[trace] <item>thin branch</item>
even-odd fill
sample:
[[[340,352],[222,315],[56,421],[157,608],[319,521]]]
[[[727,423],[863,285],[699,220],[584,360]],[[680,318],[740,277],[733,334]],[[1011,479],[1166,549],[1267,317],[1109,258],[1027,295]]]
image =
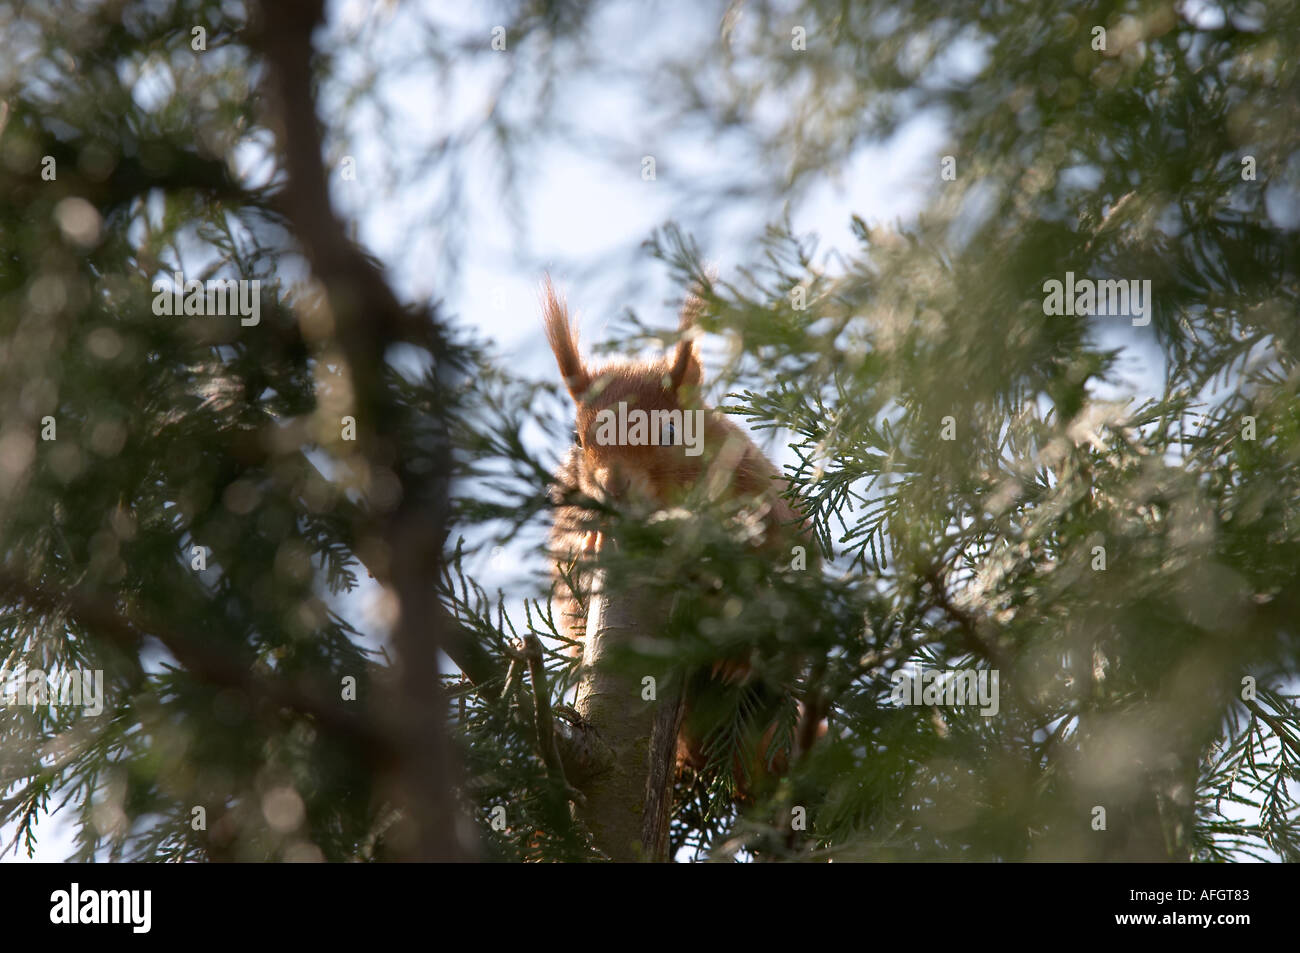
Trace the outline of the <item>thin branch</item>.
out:
[[[222,651],[170,629],[129,617],[100,596],[71,590],[59,592],[29,581],[16,570],[0,566],[0,598],[16,601],[35,611],[52,614],[64,612],[80,626],[136,657],[146,637],[156,638],[193,676],[208,684],[238,689],[252,697],[314,717],[319,723],[377,761],[392,755],[392,745],[363,717],[346,707],[331,693],[300,678],[272,679],[260,676]]]
[[[396,476],[400,491],[395,507],[376,505],[358,529],[359,535],[375,538],[387,548],[386,564],[376,576],[396,593],[400,613],[393,637],[400,660],[398,691],[386,716],[401,751],[395,779],[405,822],[413,828],[393,841],[407,844],[404,855],[414,860],[452,860],[468,858],[471,849],[457,830],[459,810],[453,793],[458,770],[447,733],[438,658],[449,623],[434,588],[441,575],[449,504],[450,446],[443,432],[434,449],[411,447],[398,428],[402,407],[385,383],[386,353],[393,344],[404,341],[426,349],[437,366],[446,366],[451,351],[431,313],[402,306],[377,265],[350,240],[331,203],[315,97],[312,34],[324,21],[323,0],[262,0],[253,35],[267,62],[267,98],[286,175],[282,204],[315,275],[326,290],[334,320],[335,347],[347,363],[357,426],[357,447],[370,477]],[[418,454],[431,466],[419,472],[409,465]],[[433,415],[434,428],[445,432],[445,421]]]
[[[569,800],[585,806],[586,798],[568,782],[556,740],[545,671],[543,650],[539,638],[530,632],[524,639],[524,656],[527,662],[533,689],[535,730],[539,750],[552,781],[563,788]]]

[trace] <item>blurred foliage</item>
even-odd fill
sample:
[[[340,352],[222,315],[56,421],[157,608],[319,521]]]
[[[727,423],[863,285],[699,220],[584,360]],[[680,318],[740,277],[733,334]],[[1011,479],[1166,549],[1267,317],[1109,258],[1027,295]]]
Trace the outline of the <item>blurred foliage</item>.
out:
[[[673,840],[682,857],[881,860],[1297,859],[1300,431],[1296,353],[1300,207],[1300,9],[1287,4],[811,2],[713,4],[709,31],[624,70],[656,93],[658,121],[745,140],[756,158],[730,182],[685,183],[684,207],[713,210],[756,201],[770,224],[764,240],[712,277],[687,231],[667,225],[646,246],[681,286],[706,282],[706,329],[730,345],[716,388],[728,410],[791,447],[790,494],[810,517],[825,562],[802,573],[755,553],[742,512],[695,498],[683,514],[606,513],[621,548],[602,557],[611,581],[660,594],[665,626],[621,662],[681,685],[722,655],[749,657],[759,689],[825,700],[829,734],[782,779],[740,802],[730,767],[765,718],[792,723],[743,689],[722,702],[708,769],[681,777]],[[60,807],[75,813],[80,859],[382,859],[392,810],[366,748],[306,712],[253,695],[177,658],[174,645],[203,643],[259,678],[334,686],[351,674],[364,701],[394,678],[381,631],[358,633],[335,609],[374,554],[355,530],[375,491],[356,476],[336,422],[341,379],[292,235],[277,208],[279,172],[272,163],[241,2],[0,3],[0,408],[0,645],[7,669],[105,670],[105,713],[7,705],[0,714],[0,821],[18,822],[15,849],[33,849],[41,816]],[[564,427],[558,388],[515,379],[486,347],[462,342],[453,424],[458,447],[453,554],[438,590],[461,630],[456,656],[474,681],[448,675],[449,722],[466,770],[461,799],[487,858],[510,860],[590,859],[593,849],[535,748],[532,685],[514,640],[542,635],[550,700],[562,704],[577,677],[542,591],[489,594],[465,566],[486,531],[505,539],[547,520],[544,484]],[[444,222],[459,221],[458,183],[485,140],[503,184],[518,183],[520,155],[569,134],[561,85],[572,75],[600,78],[610,52],[590,40],[600,5],[519,2],[500,9],[515,50],[486,120],[448,134],[413,172],[435,178]],[[872,225],[848,211],[856,244],[824,252],[788,224],[808,192],[919,115],[944,124],[956,178],[918,168],[930,204],[906,226]],[[152,284],[173,274],[261,280],[261,322],[154,316]],[[1043,315],[1043,282],[1063,275],[1151,280],[1152,322]],[[920,666],[998,671],[1000,711],[892,703],[892,674]],[[418,445],[422,420],[446,405],[448,382],[393,361],[387,384],[409,412],[398,424]],[[428,64],[446,85],[492,53],[429,20]],[[345,106],[376,102],[389,62],[341,79],[327,37],[320,72]],[[1161,393],[1127,400],[1126,359],[1150,359]],[[440,236],[440,273],[456,270],[459,228]],[[790,837],[791,808],[807,808],[808,831]],[[191,569],[192,546],[208,548],[208,571]],[[347,119],[326,115],[331,151]],[[207,27],[207,52],[190,48],[195,24]],[[193,806],[207,806],[208,830],[193,830]],[[37,605],[23,587],[69,597]],[[652,332],[629,319],[628,346]]]

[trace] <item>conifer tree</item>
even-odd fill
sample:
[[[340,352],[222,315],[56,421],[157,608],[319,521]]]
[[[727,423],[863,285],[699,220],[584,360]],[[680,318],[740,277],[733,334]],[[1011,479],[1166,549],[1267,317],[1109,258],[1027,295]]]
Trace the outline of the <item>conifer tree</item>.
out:
[[[713,25],[632,66],[678,125],[748,140],[762,161],[732,182],[680,185],[711,210],[759,200],[768,226],[762,245],[706,262],[697,230],[675,222],[650,234],[635,267],[701,293],[700,332],[727,352],[709,364],[708,396],[788,464],[788,496],[811,526],[810,552],[764,552],[745,506],[698,491],[671,511],[584,501],[618,543],[597,556],[604,610],[631,615],[636,637],[611,641],[606,665],[628,688],[621,711],[650,715],[661,754],[677,702],[719,658],[745,658],[750,676],[711,698],[707,766],[645,773],[671,811],[667,841],[646,846],[648,859],[1100,861],[1298,859],[1300,376],[1297,366],[1300,12],[1283,4],[993,3],[805,3],[714,8]],[[319,106],[333,63],[320,2],[0,5],[7,40],[0,103],[0,650],[25,693],[0,711],[0,818],[29,852],[51,811],[75,816],[80,859],[591,860],[620,854],[604,837],[609,799],[590,796],[610,759],[601,728],[574,705],[586,672],[557,624],[548,553],[532,547],[532,587],[492,592],[473,573],[475,551],[544,528],[553,513],[547,487],[568,431],[561,384],[524,379],[437,305],[400,300],[381,265],[350,239],[333,193],[339,118]],[[917,115],[932,115],[947,139],[931,165],[914,170],[928,203],[916,219],[890,226],[845,208],[853,240],[828,252],[790,224],[812,191]],[[452,74],[509,45],[512,77],[596,70],[600,6],[520,3],[473,49],[432,42]],[[545,81],[534,114],[504,108],[481,121],[505,170],[535,139],[566,134],[542,121],[555,90]],[[388,630],[362,633],[330,607],[367,573],[384,588]],[[615,343],[630,352],[673,344],[665,317],[629,313]],[[103,711],[26,694],[103,672]],[[234,280],[242,310],[219,315],[186,281]],[[450,139],[432,161],[452,181],[471,144]],[[825,716],[825,736],[800,751],[800,708]],[[257,176],[232,158],[256,143],[273,170]],[[786,770],[746,774],[757,755]],[[507,104],[531,94],[503,85]]]

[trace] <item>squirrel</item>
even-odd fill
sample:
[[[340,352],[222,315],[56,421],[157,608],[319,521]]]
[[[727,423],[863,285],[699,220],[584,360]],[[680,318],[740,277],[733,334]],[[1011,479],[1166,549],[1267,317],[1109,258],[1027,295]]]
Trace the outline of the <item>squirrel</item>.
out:
[[[694,338],[704,301],[692,291],[681,312],[680,338],[673,352],[658,359],[613,361],[598,367],[589,366],[581,356],[577,331],[548,277],[541,291],[546,334],[565,384],[576,405],[575,439],[555,474],[548,495],[555,509],[549,545],[554,558],[555,606],[560,633],[579,643],[585,637],[586,619],[583,608],[590,593],[591,573],[583,563],[606,545],[601,523],[590,507],[573,502],[582,498],[610,503],[639,502],[671,507],[692,487],[706,479],[710,495],[743,498],[766,529],[761,547],[773,552],[785,545],[809,541],[801,516],[781,494],[787,485],[777,469],[741,428],[698,400],[703,376]],[[704,768],[708,726],[692,723],[692,712],[701,709],[710,685],[744,683],[751,671],[743,660],[723,659],[688,685],[677,755],[678,767]],[[777,728],[771,721],[757,744],[760,764],[734,770],[741,796],[746,795],[746,778],[784,772],[786,758],[775,753],[768,771],[766,753]],[[631,417],[639,410],[651,424],[638,435],[635,423],[624,431],[628,439],[613,439],[615,422]],[[703,422],[695,434],[690,423]]]

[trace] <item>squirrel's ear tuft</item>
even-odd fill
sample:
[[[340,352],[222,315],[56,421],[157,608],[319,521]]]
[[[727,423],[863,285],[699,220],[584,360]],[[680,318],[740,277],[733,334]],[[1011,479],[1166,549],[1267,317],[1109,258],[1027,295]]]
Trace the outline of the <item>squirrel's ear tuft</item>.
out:
[[[567,388],[576,401],[580,400],[591,384],[590,375],[580,356],[577,329],[570,323],[566,304],[557,294],[548,275],[543,282],[542,293],[543,316],[548,340]]]
[[[675,392],[683,386],[699,387],[702,379],[702,371],[695,347],[695,337],[699,332],[698,319],[704,312],[704,300],[693,291],[688,296],[682,310],[680,322],[681,337],[678,343],[670,373],[670,387]]]

